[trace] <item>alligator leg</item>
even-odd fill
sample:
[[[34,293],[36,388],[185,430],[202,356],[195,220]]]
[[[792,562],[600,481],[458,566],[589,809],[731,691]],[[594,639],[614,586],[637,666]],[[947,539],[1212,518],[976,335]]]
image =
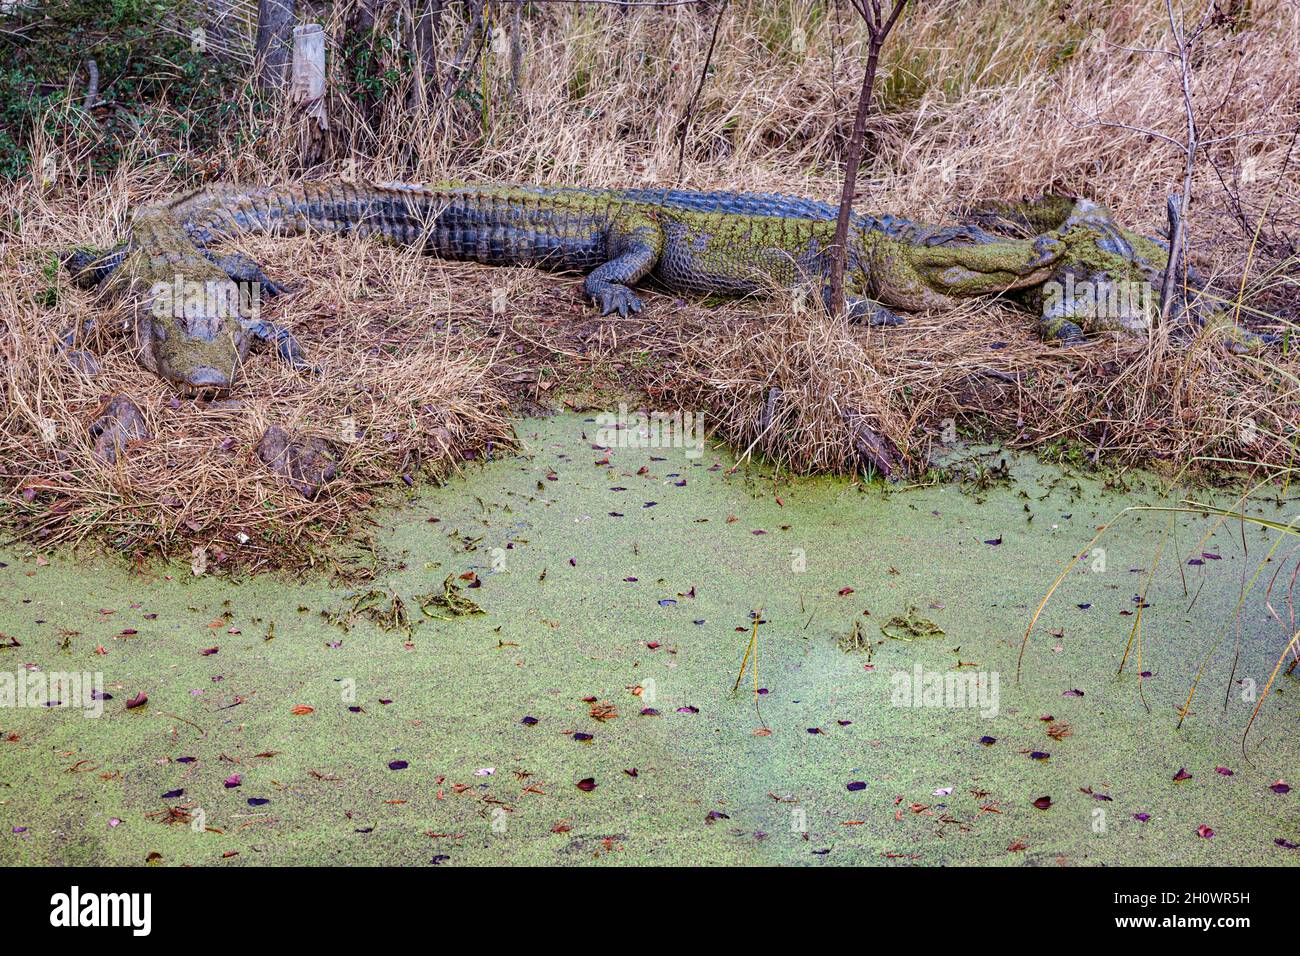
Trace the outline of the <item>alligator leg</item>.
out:
[[[232,253],[220,255],[203,250],[203,254],[235,282],[257,286],[265,296],[273,296],[285,293],[287,289],[270,279],[256,261],[239,253]]]
[[[316,374],[319,368],[308,361],[300,344],[289,330],[277,324],[263,320],[253,320],[241,323],[246,331],[261,341],[275,346],[278,357],[296,371],[301,371]]]
[[[126,255],[126,245],[122,244],[112,249],[102,250],[84,248],[74,249],[60,259],[71,275],[73,283],[79,287],[89,289],[99,287],[118,269]],[[73,367],[91,376],[98,374],[100,365],[91,353],[78,347],[79,340],[91,334],[96,326],[95,319],[86,319],[79,329],[75,324],[60,335],[55,347]]]
[[[74,284],[82,288],[93,288],[100,285],[113,274],[125,259],[127,252],[125,243],[108,250],[101,250],[81,248],[73,250],[62,257],[62,262],[72,276]]]
[[[600,306],[603,316],[616,311],[623,317],[641,312],[643,305],[630,287],[651,272],[657,263],[664,244],[663,234],[657,222],[643,214],[629,214],[614,222],[610,228],[607,244],[611,259],[588,274],[584,282],[584,291]]]

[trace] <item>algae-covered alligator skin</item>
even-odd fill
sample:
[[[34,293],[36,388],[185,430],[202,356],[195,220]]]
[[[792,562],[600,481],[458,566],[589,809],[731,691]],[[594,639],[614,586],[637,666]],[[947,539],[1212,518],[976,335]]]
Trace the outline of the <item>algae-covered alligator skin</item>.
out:
[[[282,291],[249,259],[212,251],[226,238],[253,231],[292,236],[310,231],[376,236],[447,258],[497,265],[527,265],[585,274],[583,289],[605,314],[629,315],[643,310],[633,287],[647,277],[674,292],[738,296],[801,286],[826,294],[836,209],[824,203],[780,195],[652,189],[617,190],[496,185],[390,185],[305,184],[283,187],[215,186],[135,213],[125,242],[109,252],[77,251],[65,260],[78,279],[134,301],[141,363],[186,392],[228,390],[254,339],[269,340],[294,367],[309,366],[291,333],[236,307],[243,300],[213,290],[255,287],[266,295]],[[1087,201],[1052,197],[1031,203],[988,205],[963,226],[931,227],[895,217],[852,217],[846,276],[849,318],[877,326],[904,322],[894,310],[911,311],[947,306],[971,296],[1011,295],[1040,312],[1043,335],[1068,343],[1105,328],[1146,329],[1151,304],[1108,310],[1101,320],[1074,290],[1087,286],[1094,303],[1096,288],[1158,281],[1165,254],[1163,244],[1117,226],[1106,209]]]

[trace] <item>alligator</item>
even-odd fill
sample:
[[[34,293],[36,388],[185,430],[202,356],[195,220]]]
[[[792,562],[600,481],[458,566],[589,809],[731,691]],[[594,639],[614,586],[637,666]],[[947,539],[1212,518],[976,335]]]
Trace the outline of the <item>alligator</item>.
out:
[[[254,340],[269,343],[295,369],[313,368],[292,334],[215,291],[236,287],[272,296],[285,290],[250,259],[217,251],[221,242],[244,232],[299,235],[310,231],[375,236],[445,258],[497,265],[525,265],[584,274],[583,289],[605,315],[627,317],[644,309],[633,287],[648,277],[672,292],[742,297],[792,288],[829,298],[829,269],[837,209],[826,203],[778,194],[454,184],[364,186],[310,183],[279,187],[217,185],[135,212],[126,239],[110,251],[78,249],[63,259],[77,281],[133,302],[140,363],[187,394],[229,391]],[[892,216],[851,215],[846,262],[847,316],[870,326],[899,326],[902,313],[949,306],[972,296],[1007,296],[1038,312],[1042,336],[1069,345],[1105,329],[1145,332],[1152,318],[1152,303],[1126,297],[1120,308],[1096,309],[1101,296],[1125,285],[1159,290],[1167,244],[1119,226],[1107,209],[1085,199],[1050,196],[1031,202],[981,204],[959,225],[929,226]],[[78,356],[76,329],[60,344]],[[203,290],[204,295],[174,295],[180,290]],[[1205,318],[1185,306],[1177,314]]]

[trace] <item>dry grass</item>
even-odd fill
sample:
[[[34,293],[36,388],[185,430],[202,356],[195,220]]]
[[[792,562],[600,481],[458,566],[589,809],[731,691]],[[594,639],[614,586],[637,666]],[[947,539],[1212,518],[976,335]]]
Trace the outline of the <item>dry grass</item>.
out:
[[[653,407],[705,409],[712,429],[741,451],[761,452],[796,472],[856,469],[853,420],[894,442],[910,471],[922,472],[945,418],[977,423],[1016,447],[1072,444],[1127,464],[1184,463],[1197,455],[1283,464],[1292,458],[1300,362],[1274,352],[1267,363],[1230,356],[1209,340],[1175,348],[1159,333],[1148,342],[1107,337],[1068,353],[1037,342],[1032,317],[987,302],[914,318],[906,328],[876,332],[844,326],[780,300],[711,306],[650,294],[644,316],[628,321],[596,318],[571,280],[432,261],[399,250],[328,238],[242,244],[296,291],[267,311],[294,329],[326,373],[316,380],[291,375],[266,355],[253,360],[231,405],[179,402],[131,360],[129,341],[108,331],[97,341],[105,373],[90,380],[54,360],[53,337],[98,306],[47,271],[52,250],[118,237],[131,207],[190,186],[171,178],[161,130],[144,125],[132,156],[110,181],[78,178],[79,143],[55,136],[39,143],[32,180],[0,196],[0,399],[0,472],[5,512],[28,539],[45,543],[94,536],[131,555],[177,554],[201,545],[231,566],[303,565],[322,543],[352,532],[378,491],[421,473],[443,475],[466,457],[510,442],[509,408],[602,401],[634,389]],[[675,132],[694,88],[713,17],[688,8],[628,11],[541,5],[525,19],[523,83],[511,94],[508,57],[485,49],[451,103],[413,111],[400,90],[365,115],[344,95],[343,65],[332,56],[331,128],[311,175],[384,179],[490,179],[625,186],[668,183],[837,196],[837,153],[847,136],[864,36],[848,10],[787,0],[733,3],[677,176]],[[890,40],[857,207],[941,222],[973,198],[1069,191],[1109,203],[1127,223],[1153,233],[1163,225],[1164,195],[1181,176],[1175,152],[1092,118],[1180,134],[1176,79],[1160,57],[1126,50],[1161,46],[1163,0],[1048,7],[1025,0],[917,4]],[[1244,310],[1293,319],[1300,231],[1300,156],[1290,154],[1300,114],[1300,6],[1287,0],[1259,0],[1215,33],[1196,87],[1206,136],[1222,138],[1199,170],[1189,236],[1198,268],[1234,292],[1244,282]],[[205,161],[212,178],[270,182],[303,175],[301,118],[250,112]],[[307,502],[257,462],[250,449],[270,422],[329,439],[344,457],[341,478]],[[154,436],[114,469],[93,461],[83,432],[104,394],[129,393],[147,413]],[[459,7],[448,14],[444,64],[460,42]],[[43,185],[40,160],[48,152],[68,174]],[[492,315],[491,288],[506,288],[511,310]],[[772,385],[784,395],[770,422],[763,415]]]

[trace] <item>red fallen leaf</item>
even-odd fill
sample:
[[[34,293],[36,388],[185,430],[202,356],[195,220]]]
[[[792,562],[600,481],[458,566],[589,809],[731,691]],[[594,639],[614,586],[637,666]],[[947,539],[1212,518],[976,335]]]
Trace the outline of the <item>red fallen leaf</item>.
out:
[[[222,859],[227,859],[232,858],[239,855],[239,851],[225,851],[222,855]]]
[[[627,775],[634,778],[639,776],[638,768],[626,768],[622,771]]]
[[[314,708],[307,705],[300,705],[295,706],[291,709],[291,713],[298,716],[307,715],[314,713]]]
[[[1233,776],[1234,772],[1230,769],[1225,767],[1220,766],[1215,768],[1215,773],[1225,776]]]
[[[1279,780],[1269,787],[1273,792],[1284,795],[1290,792],[1291,788],[1289,785],[1282,780]]]
[[[1206,825],[1202,824],[1197,827],[1197,835],[1202,838],[1209,839],[1215,837],[1215,831]]]
[[[572,830],[573,826],[566,821],[568,820],[560,820],[550,828],[552,833],[565,833]]]
[[[95,648],[94,653],[98,655],[106,655],[110,652],[102,645],[100,645]]]
[[[753,736],[762,737],[768,737],[772,735],[771,729],[766,727],[758,727],[753,732]]]
[[[1019,852],[1027,849],[1028,845],[1020,841],[1016,841],[1007,847],[1007,852]]]
[[[148,703],[147,693],[142,692],[128,699],[125,705],[127,709],[133,709],[141,707]]]
[[[138,630],[131,628],[127,628],[120,632],[119,636],[134,636],[138,634]]]
[[[576,783],[577,788],[585,792],[591,792],[596,788],[597,784],[594,778],[585,778]]]
[[[219,646],[214,646],[208,648],[202,649],[200,653],[203,656],[210,656],[219,653]]]
[[[225,788],[230,789],[240,787],[242,783],[242,778],[240,774],[234,773],[224,780],[224,784]]]
[[[1050,808],[1054,804],[1049,796],[1043,796],[1033,800],[1033,805],[1040,810],[1045,810]]]
[[[471,570],[461,574],[459,577],[460,580],[470,581],[474,580],[476,576],[476,572]]]
[[[854,593],[854,589],[851,587],[843,587],[837,592],[839,596],[843,597]]]
[[[1192,775],[1185,768],[1181,768],[1173,777],[1173,781],[1177,782],[1193,778]]]

